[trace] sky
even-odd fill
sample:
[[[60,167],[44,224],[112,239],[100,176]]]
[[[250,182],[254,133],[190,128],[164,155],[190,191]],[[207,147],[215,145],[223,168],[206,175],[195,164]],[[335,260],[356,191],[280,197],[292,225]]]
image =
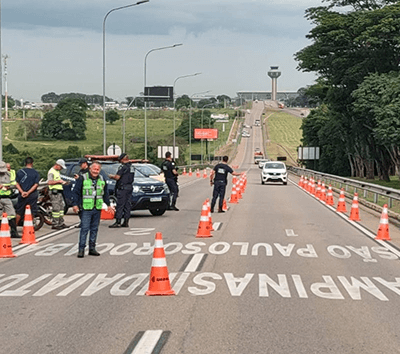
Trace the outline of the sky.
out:
[[[300,88],[314,83],[315,74],[299,72],[293,54],[311,44],[306,38],[313,25],[303,17],[307,8],[323,5],[321,0],[150,0],[150,2],[110,12],[105,22],[105,68],[106,96],[122,102],[127,96],[139,96],[143,90],[145,77],[148,86],[175,86],[175,95],[185,94],[195,97],[206,95],[227,95],[232,98],[240,91],[271,91],[271,79],[266,75],[271,66],[278,66],[282,74],[278,81],[278,91],[296,91]],[[109,10],[135,3],[128,0],[2,0],[1,5],[1,55],[7,55],[7,91],[14,99],[39,102],[42,95],[51,92],[58,94],[72,92],[103,95],[103,21]],[[151,50],[181,43],[178,47],[159,50]],[[202,74],[176,80],[180,76],[191,75],[195,73]],[[3,78],[3,95],[5,91],[5,83]]]

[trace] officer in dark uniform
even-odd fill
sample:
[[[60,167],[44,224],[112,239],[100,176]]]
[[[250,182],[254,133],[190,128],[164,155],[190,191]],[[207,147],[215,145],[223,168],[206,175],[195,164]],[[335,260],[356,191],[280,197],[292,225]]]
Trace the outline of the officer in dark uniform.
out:
[[[131,199],[133,187],[132,184],[134,180],[134,168],[130,162],[127,154],[123,153],[118,157],[118,161],[122,163],[121,164],[116,174],[114,175],[109,175],[109,177],[116,180],[116,184],[115,191],[117,199],[116,213],[115,216],[116,220],[115,223],[109,226],[110,228],[129,227],[129,221],[131,210]],[[121,219],[124,218],[123,224],[121,224]]]
[[[178,175],[177,168],[174,161],[172,161],[171,152],[167,151],[165,155],[166,158],[164,162],[162,163],[161,168],[164,174],[166,183],[170,191],[171,197],[170,205],[168,210],[180,211],[175,205],[178,195],[178,191],[179,191],[178,187],[177,182]]]
[[[219,197],[219,205],[218,212],[222,213],[224,212],[222,208],[226,189],[228,172],[232,174],[239,177],[240,173],[236,172],[227,164],[228,160],[228,156],[223,156],[223,161],[215,166],[210,175],[210,185],[214,185],[212,201],[211,202],[211,212],[214,212],[214,208],[216,203],[217,198]]]

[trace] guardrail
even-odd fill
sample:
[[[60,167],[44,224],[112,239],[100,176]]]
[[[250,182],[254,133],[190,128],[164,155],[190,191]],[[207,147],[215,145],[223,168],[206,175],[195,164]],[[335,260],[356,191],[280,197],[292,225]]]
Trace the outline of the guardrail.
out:
[[[355,180],[348,178],[322,173],[317,171],[311,170],[290,166],[288,166],[288,171],[298,176],[304,175],[303,176],[312,177],[317,180],[324,180],[324,184],[333,184],[338,185],[338,188],[344,188],[347,192],[351,187],[356,194],[360,189],[363,193],[363,198],[366,199],[371,195],[373,196],[373,203],[378,205],[379,197],[384,198],[387,202],[389,208],[393,207],[393,201],[397,201],[400,202],[400,190],[384,187],[378,185]]]

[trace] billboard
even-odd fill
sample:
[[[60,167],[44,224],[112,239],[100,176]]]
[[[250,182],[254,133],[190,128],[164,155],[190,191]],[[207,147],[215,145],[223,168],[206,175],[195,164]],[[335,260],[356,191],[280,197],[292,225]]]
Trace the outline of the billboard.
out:
[[[167,86],[155,86],[151,87],[145,87],[144,95],[145,97],[145,101],[148,102],[156,102],[173,101],[173,87]]]
[[[194,129],[194,139],[218,139],[218,129]]]

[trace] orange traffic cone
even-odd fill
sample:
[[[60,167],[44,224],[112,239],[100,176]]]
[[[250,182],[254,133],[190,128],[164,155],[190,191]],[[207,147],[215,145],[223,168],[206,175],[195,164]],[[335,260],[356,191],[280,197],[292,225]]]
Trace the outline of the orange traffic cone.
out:
[[[212,236],[210,232],[211,231],[209,221],[209,213],[207,204],[203,203],[200,220],[198,227],[198,231],[196,237],[212,237]]]
[[[8,221],[6,212],[2,214],[2,219],[0,231],[0,258],[12,258],[17,256],[12,252],[12,246],[10,232]]]
[[[303,176],[302,174],[298,183],[298,185],[301,189],[303,187],[303,183],[304,181]]]
[[[239,182],[236,184],[236,191],[238,200],[241,199],[242,199],[242,195]]]
[[[326,201],[326,204],[330,206],[333,206],[334,205],[333,194],[331,185],[329,185],[328,190]]]
[[[383,210],[381,215],[380,224],[377,235],[375,238],[377,240],[391,240],[390,236],[389,235],[389,228],[388,211],[388,207],[386,203],[383,207]]]
[[[234,175],[232,179],[232,183],[234,186],[237,182],[237,179]]]
[[[206,202],[206,203],[208,210],[208,220],[210,231],[216,231],[213,229],[213,225],[211,211],[211,206],[210,201],[207,197]]]
[[[207,171],[205,168],[203,171],[203,178],[207,178]]]
[[[36,244],[38,243],[35,238],[35,233],[33,223],[33,219],[32,217],[30,205],[27,205],[26,207],[24,220],[22,238],[20,244]]]
[[[228,209],[226,201],[226,199],[223,200],[223,205],[222,209],[223,211],[227,211]]]
[[[185,176],[187,175],[185,166],[183,169],[183,171],[182,175]]]
[[[303,178],[303,182],[302,187],[304,190],[307,190],[308,182],[308,180],[306,176]]]
[[[192,170],[193,169],[189,168],[189,176],[191,177],[193,175]]]
[[[229,203],[238,204],[238,198],[236,190],[236,184],[233,184],[231,194]]]
[[[320,199],[321,191],[321,182],[322,181],[318,180],[317,185],[316,192],[315,194],[316,198]]]
[[[319,199],[323,202],[327,201],[326,200],[326,190],[324,182],[322,182],[321,185],[321,190]]]
[[[175,295],[175,291],[171,288],[167,266],[166,261],[164,248],[162,238],[162,234],[159,232],[157,232],[155,238],[155,243],[153,255],[151,272],[150,274],[149,287],[145,294],[148,296],[159,295]]]
[[[346,213],[347,212],[346,207],[345,200],[344,189],[342,188],[340,192],[340,194],[338,204],[336,210],[338,212],[342,212]]]
[[[113,220],[115,216],[115,211],[110,208],[107,211],[105,202],[101,211],[100,218],[102,220]]]
[[[359,216],[359,211],[358,194],[356,193],[355,192],[351,208],[350,217],[349,215],[349,220],[356,221],[361,221],[360,217]]]
[[[315,180],[313,178],[312,181],[311,186],[310,193],[315,196],[316,194]]]

